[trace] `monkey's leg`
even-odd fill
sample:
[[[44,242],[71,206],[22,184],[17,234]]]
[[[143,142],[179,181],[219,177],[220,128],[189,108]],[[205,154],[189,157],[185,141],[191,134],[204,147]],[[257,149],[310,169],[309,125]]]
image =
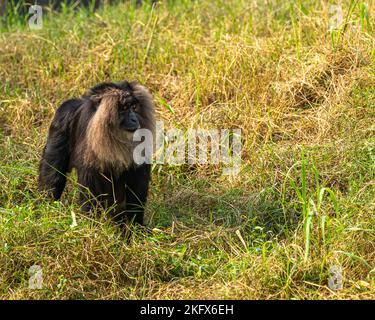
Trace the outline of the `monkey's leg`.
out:
[[[69,143],[70,137],[70,125],[74,116],[75,111],[81,103],[79,100],[67,100],[57,110],[48,132],[47,142],[44,148],[41,161],[39,165],[39,178],[38,180],[39,190],[51,192],[55,200],[59,200],[66,184],[66,174],[69,168],[70,154],[70,147]]]
[[[39,166],[39,190],[51,192],[55,200],[59,200],[65,187],[66,181],[66,175],[68,170],[69,160],[69,153],[68,138],[66,133],[54,128],[50,129],[46,145],[43,152],[42,159]]]
[[[114,222],[118,225],[120,226],[124,226],[128,224],[129,222],[128,215],[127,217],[126,210],[126,205],[124,200],[122,203],[118,203],[115,207],[113,211],[111,213],[113,217]]]
[[[84,213],[93,214],[100,205],[101,196],[100,195],[105,192],[102,186],[101,182],[102,178],[95,171],[88,168],[84,166],[80,166],[82,167],[77,168],[77,176],[78,184],[80,185],[80,189],[79,202],[81,206],[81,209]]]
[[[126,213],[130,221],[143,225],[144,212],[144,208],[147,201],[148,189],[150,178],[151,167],[149,164],[145,164],[139,167],[133,168],[128,170],[125,175],[126,189]]]
[[[81,211],[88,214],[94,213],[93,212],[97,206],[96,201],[91,195],[90,197],[90,193],[85,187],[81,187],[79,198],[79,202],[81,206]]]

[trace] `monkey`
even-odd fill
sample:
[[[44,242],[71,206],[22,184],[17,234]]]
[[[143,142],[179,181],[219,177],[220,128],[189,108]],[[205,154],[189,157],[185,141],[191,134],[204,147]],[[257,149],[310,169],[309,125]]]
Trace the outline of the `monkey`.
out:
[[[153,138],[155,130],[154,107],[151,94],[146,88],[135,82],[122,81],[117,83],[107,82],[99,84],[90,89],[80,98],[75,98],[64,101],[57,109],[48,131],[47,141],[44,147],[39,167],[38,188],[41,192],[46,192],[55,200],[59,200],[65,187],[68,173],[75,169],[80,190],[79,203],[83,212],[90,213],[99,207],[108,209],[116,223],[123,225],[130,221],[143,226],[144,222],[144,208],[147,201],[151,172],[151,163],[136,164],[133,159],[133,151],[137,143],[132,140],[137,129],[147,129],[151,131]]]

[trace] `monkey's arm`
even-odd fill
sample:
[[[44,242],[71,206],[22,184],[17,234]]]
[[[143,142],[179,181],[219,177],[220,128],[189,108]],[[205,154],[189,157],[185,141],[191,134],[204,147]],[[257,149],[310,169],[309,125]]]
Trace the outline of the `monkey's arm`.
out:
[[[51,192],[55,200],[59,200],[66,184],[66,175],[69,166],[70,152],[70,147],[69,143],[70,137],[70,124],[73,119],[75,111],[81,104],[81,100],[74,99],[66,101],[57,109],[55,116],[50,126],[46,144],[44,148],[41,161],[39,167],[39,190]]]
[[[132,168],[127,171],[125,175],[126,183],[126,213],[129,220],[139,224],[143,226],[144,208],[147,200],[149,183],[150,182],[151,168],[151,164],[144,164],[136,168]]]

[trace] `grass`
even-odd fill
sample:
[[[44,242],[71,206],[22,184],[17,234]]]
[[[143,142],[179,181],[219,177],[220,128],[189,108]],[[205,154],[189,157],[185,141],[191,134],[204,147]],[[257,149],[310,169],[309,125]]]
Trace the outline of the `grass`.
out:
[[[279,299],[373,299],[375,295],[375,137],[374,133],[375,95],[374,4],[369,1],[342,1],[343,26],[329,32],[330,3],[323,1],[162,1],[155,9],[146,4],[138,9],[128,3],[105,6],[96,11],[66,6],[59,12],[50,11],[43,19],[43,30],[30,30],[24,17],[14,14],[2,20],[0,38],[0,298],[5,299]],[[166,128],[240,128],[242,132],[242,168],[236,177],[221,176],[221,166],[179,166],[155,165],[146,216],[153,232],[147,235],[136,227],[128,244],[104,214],[98,221],[82,215],[75,201],[78,191],[74,174],[61,202],[49,202],[36,191],[37,167],[49,124],[55,109],[66,98],[80,95],[88,88],[100,81],[125,79],[138,80],[148,86],[154,95],[158,120],[164,120]],[[29,268],[34,265],[42,266],[44,287],[39,290],[28,289]],[[341,266],[343,274],[343,289],[334,291],[328,287],[331,266]]]

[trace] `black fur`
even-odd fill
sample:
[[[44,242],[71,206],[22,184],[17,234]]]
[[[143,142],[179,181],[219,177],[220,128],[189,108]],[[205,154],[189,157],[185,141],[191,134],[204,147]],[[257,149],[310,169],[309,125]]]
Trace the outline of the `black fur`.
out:
[[[120,171],[108,169],[102,172],[94,167],[85,165],[83,158],[85,150],[82,146],[89,122],[95,113],[98,106],[97,96],[109,88],[120,89],[132,93],[132,84],[127,82],[121,83],[103,83],[93,88],[80,99],[73,99],[65,101],[57,110],[48,132],[47,142],[45,146],[39,168],[39,190],[50,192],[55,200],[59,200],[66,185],[66,176],[74,167],[77,172],[78,182],[82,189],[80,200],[83,211],[89,212],[98,207],[109,209],[116,222],[123,223],[130,220],[143,225],[144,207],[146,203],[150,178],[150,164],[144,164],[139,166],[133,165]]]

